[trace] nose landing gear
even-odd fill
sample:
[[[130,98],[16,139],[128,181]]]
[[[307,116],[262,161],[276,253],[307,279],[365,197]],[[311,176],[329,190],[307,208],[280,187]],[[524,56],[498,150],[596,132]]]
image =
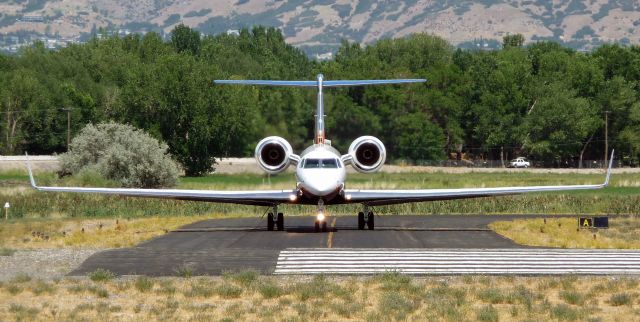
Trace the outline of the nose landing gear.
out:
[[[317,216],[316,220],[314,224],[314,228],[315,232],[321,232],[319,231],[325,232],[328,230],[327,225],[324,208],[324,203],[322,199],[321,198],[318,202],[318,207]]]

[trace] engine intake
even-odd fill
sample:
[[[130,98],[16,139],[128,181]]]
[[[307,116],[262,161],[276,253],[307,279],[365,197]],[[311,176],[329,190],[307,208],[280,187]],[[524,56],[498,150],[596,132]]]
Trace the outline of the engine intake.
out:
[[[356,170],[360,172],[367,173],[378,171],[383,165],[386,159],[386,150],[383,143],[375,137],[371,136],[362,136],[353,141],[348,150],[348,154],[351,158],[351,163]]]
[[[255,157],[261,169],[270,174],[275,174],[280,173],[287,169],[291,162],[291,158],[290,157],[293,153],[292,147],[284,138],[276,136],[271,136],[266,138],[265,138],[258,143],[255,150]]]

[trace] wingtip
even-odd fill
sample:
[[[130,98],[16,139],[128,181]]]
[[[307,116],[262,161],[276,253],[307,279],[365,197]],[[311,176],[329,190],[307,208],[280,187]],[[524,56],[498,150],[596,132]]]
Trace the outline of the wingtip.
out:
[[[32,171],[31,166],[29,161],[29,157],[27,152],[25,152],[26,160],[25,162],[27,167],[28,172],[30,179],[30,183],[33,188],[36,189],[38,188],[35,182],[35,180]]]
[[[612,171],[614,159],[614,149],[612,149],[611,154],[608,165],[606,177],[603,186],[608,186],[610,181],[610,178]]]

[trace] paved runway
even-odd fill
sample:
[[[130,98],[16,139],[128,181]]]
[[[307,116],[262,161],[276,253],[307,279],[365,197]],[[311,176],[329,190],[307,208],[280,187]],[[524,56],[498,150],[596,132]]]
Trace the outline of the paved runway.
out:
[[[313,217],[285,217],[285,231],[266,231],[264,218],[250,218],[207,220],[191,224],[132,248],[110,250],[94,254],[69,275],[83,275],[98,268],[104,268],[120,275],[138,275],[161,276],[174,275],[182,267],[188,267],[199,275],[214,275],[229,270],[254,269],[266,274],[296,272],[283,270],[285,264],[283,254],[293,254],[300,249],[321,259],[318,252],[324,251],[339,261],[352,261],[354,252],[376,257],[375,250],[390,253],[401,258],[407,257],[406,251],[427,255],[430,249],[444,254],[456,248],[465,258],[464,249],[484,257],[478,248],[493,249],[499,252],[524,248],[494,233],[487,228],[487,224],[497,220],[507,220],[533,217],[524,215],[436,215],[432,216],[377,216],[376,221],[376,231],[356,230],[357,220],[356,216],[328,217],[329,232],[316,234],[313,230]],[[406,262],[399,263],[395,268],[392,264],[382,264],[385,270],[402,270]],[[371,273],[379,270],[365,267],[358,272]],[[422,261],[431,262],[434,258],[424,257]],[[425,268],[424,263],[419,263],[421,269]]]

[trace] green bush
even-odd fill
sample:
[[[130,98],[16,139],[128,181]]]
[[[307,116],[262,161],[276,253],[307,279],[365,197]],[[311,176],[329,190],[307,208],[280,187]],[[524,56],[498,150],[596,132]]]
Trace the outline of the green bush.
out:
[[[170,156],[167,151],[169,147],[164,143],[160,142],[146,133],[131,126],[111,122],[95,125],[89,124],[72,140],[69,152],[60,155],[61,172],[65,173],[78,174],[84,171],[93,171],[107,179],[115,181],[126,187],[142,187],[146,188],[174,186],[181,171],[180,167]]]
[[[627,305],[631,303],[631,298],[629,294],[625,293],[616,293],[618,294],[614,294],[610,297],[609,302],[612,306],[616,306]]]
[[[154,283],[152,280],[145,276],[141,276],[136,279],[135,283],[135,287],[138,291],[143,293],[149,291],[153,288]]]
[[[115,274],[110,271],[105,269],[100,268],[88,274],[89,277],[92,281],[97,282],[109,281],[115,277]]]
[[[493,305],[490,305],[479,308],[476,313],[476,317],[478,321],[488,321],[495,322],[499,321],[499,315],[497,309],[492,306]]]

